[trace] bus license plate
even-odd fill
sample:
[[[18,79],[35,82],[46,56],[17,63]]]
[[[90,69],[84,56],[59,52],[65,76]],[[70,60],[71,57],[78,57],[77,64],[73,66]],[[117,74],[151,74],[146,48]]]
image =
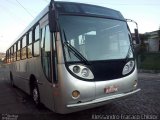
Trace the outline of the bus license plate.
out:
[[[112,93],[118,91],[118,87],[114,85],[113,86],[109,86],[105,88],[104,92],[108,94],[108,93]]]

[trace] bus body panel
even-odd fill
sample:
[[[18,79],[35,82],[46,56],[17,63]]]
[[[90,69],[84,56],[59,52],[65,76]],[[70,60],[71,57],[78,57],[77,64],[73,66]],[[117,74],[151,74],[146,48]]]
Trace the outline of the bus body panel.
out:
[[[128,76],[117,79],[109,80],[104,81],[96,82],[96,99],[99,98],[101,98],[107,96],[118,94],[122,93],[126,93],[135,90],[133,89],[137,89],[135,88],[138,86],[134,87],[135,79],[137,82],[137,70],[136,67],[132,74],[128,75]],[[112,89],[116,89],[114,90],[109,92],[109,88],[110,90]],[[108,92],[107,90],[108,88]]]
[[[83,102],[91,101],[95,99],[95,84],[94,82],[90,82],[79,80],[71,75],[67,70],[64,64],[58,64],[58,77],[59,81],[58,84],[58,88],[53,88],[56,90],[53,92],[58,92],[58,94],[55,98],[56,112],[61,113],[61,112],[66,110],[66,106],[67,104],[71,104]],[[80,93],[80,97],[78,99],[74,99],[72,96],[72,92],[75,90],[78,90]],[[74,111],[73,109],[72,111]]]
[[[54,111],[54,100],[52,83],[48,81],[46,77],[43,72],[43,70],[41,64],[41,58],[40,57],[33,59],[31,63],[32,63],[31,65],[29,61],[29,68],[28,72],[31,76],[32,73],[34,73],[34,75],[36,78],[38,85],[40,97],[40,100],[45,106]],[[34,70],[32,66],[36,66],[34,68]]]
[[[135,93],[139,91],[140,90],[134,87],[133,86],[133,80],[137,80],[137,70],[135,69],[133,73],[130,75],[123,78],[116,79],[108,81],[107,80],[105,81],[93,82],[95,81],[90,82],[79,80],[72,76],[67,70],[64,64],[59,64],[58,66],[59,70],[58,73],[59,81],[58,86],[54,88],[53,93],[54,93],[55,107],[55,112],[64,114],[78,111],[86,109],[91,108],[98,106],[103,105],[112,101],[115,99],[115,100],[119,99],[124,98]],[[116,85],[120,86],[118,92],[106,94],[104,91],[104,88],[109,85]],[[73,90],[77,90],[80,92],[80,96],[78,99],[74,99],[72,96],[72,91],[75,91]]]
[[[21,89],[27,93],[30,94],[30,78],[32,74],[36,79],[38,84],[38,85],[40,96],[40,101],[47,107],[54,111],[54,100],[52,83],[49,82],[46,78],[41,67],[41,61],[40,57],[35,57],[37,58],[28,59],[15,62],[14,63],[10,65],[10,70],[12,74],[14,82],[14,83],[17,87]]]
[[[25,92],[30,93],[28,91],[30,90],[27,89],[28,85],[28,81],[29,83],[26,69],[26,66],[27,60],[23,60],[21,61],[15,62],[11,65],[10,69],[13,77],[14,84],[18,87],[25,91]]]

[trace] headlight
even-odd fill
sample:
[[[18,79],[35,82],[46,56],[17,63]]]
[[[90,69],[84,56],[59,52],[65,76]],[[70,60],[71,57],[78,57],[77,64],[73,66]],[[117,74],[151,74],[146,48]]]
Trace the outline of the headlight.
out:
[[[130,72],[131,72],[134,67],[135,63],[132,59],[131,61],[127,62],[124,67],[123,70],[122,74],[124,75],[129,73]]]
[[[79,73],[80,71],[80,67],[78,66],[74,66],[73,69],[74,74],[75,73]]]
[[[92,72],[87,66],[81,65],[70,65],[69,68],[72,72],[73,73],[79,77],[86,79],[94,79],[94,76]]]
[[[81,75],[84,77],[88,77],[89,75],[89,69],[87,68],[83,68],[81,72]]]

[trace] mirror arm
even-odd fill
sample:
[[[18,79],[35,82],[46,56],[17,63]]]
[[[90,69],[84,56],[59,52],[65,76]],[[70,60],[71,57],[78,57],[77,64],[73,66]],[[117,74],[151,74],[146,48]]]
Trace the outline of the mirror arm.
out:
[[[50,32],[53,33],[57,31],[57,22],[56,9],[54,0],[51,0],[50,4],[49,5],[49,24]]]

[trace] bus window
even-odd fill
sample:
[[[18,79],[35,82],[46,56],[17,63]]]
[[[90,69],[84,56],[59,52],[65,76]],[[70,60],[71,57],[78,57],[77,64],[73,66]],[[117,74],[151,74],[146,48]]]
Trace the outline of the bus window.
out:
[[[39,31],[40,33],[39,29],[39,25],[37,25],[34,31],[33,39],[34,37],[33,42],[34,40],[33,47],[33,56],[39,56],[40,52],[39,47],[40,46],[39,43],[40,36]]]
[[[21,49],[20,39],[17,44],[17,60],[20,60],[20,47]]]
[[[28,46],[28,58],[31,58],[32,56],[32,44]]]
[[[11,62],[10,61],[10,54],[8,49],[7,54],[7,63]]]
[[[28,54],[28,58],[31,58],[32,56],[32,31],[30,31],[28,37],[29,35],[28,45],[29,43],[28,47],[28,51],[27,49]]]
[[[37,25],[35,29],[35,41],[39,39],[40,39],[40,36],[39,31],[40,33],[39,29],[39,25]]]
[[[16,61],[16,57],[18,56],[16,56],[17,48],[17,44],[15,44],[14,47],[14,61]]]
[[[35,41],[33,48],[34,46],[33,55],[35,56],[39,56],[40,52],[39,47],[39,41],[37,41],[36,43]]]
[[[8,63],[10,63],[10,48],[8,51]]]
[[[29,34],[29,44],[33,43],[32,42],[32,31],[30,31]]]
[[[5,63],[7,63],[8,59],[8,51],[6,51],[5,57],[6,55]]]
[[[12,46],[11,49],[11,62],[13,62],[13,59],[14,55],[13,57],[14,50],[14,46]]]
[[[22,44],[21,57],[22,59],[26,59],[26,36],[24,36],[22,40]]]
[[[48,80],[51,81],[51,60],[50,62],[51,58],[51,54],[50,39],[50,35],[49,26],[46,26],[46,27],[42,29],[42,42],[44,43],[41,44],[42,48],[42,64],[44,72]]]

